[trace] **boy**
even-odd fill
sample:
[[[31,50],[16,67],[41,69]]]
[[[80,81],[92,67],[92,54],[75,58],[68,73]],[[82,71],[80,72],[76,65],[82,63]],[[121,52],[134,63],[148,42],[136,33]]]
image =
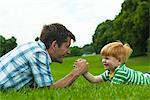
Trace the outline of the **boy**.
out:
[[[128,44],[124,44],[119,41],[120,42],[113,42],[106,45],[102,48],[100,53],[102,56],[102,62],[106,71],[103,73],[97,76],[95,76],[88,72],[84,73],[83,75],[88,81],[96,83],[99,82],[105,81],[109,81],[113,84],[150,84],[150,74],[146,73],[145,74],[139,71],[135,71],[127,67],[125,63],[131,54],[132,53],[132,49],[130,48]],[[84,59],[80,59],[76,61],[75,64],[76,67],[80,67],[79,66],[78,62]],[[84,60],[84,66],[82,63],[82,67],[88,66],[87,62]]]

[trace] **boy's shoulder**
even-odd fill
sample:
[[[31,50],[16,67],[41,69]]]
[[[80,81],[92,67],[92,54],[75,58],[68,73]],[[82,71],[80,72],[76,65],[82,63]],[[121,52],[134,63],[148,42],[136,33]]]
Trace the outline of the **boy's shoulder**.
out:
[[[131,69],[125,66],[127,65],[124,64],[122,65],[117,68],[116,67],[115,73],[122,73],[127,74],[127,72]]]
[[[115,69],[118,70],[125,70],[129,69],[128,66],[127,68],[125,64],[123,64],[119,66]]]

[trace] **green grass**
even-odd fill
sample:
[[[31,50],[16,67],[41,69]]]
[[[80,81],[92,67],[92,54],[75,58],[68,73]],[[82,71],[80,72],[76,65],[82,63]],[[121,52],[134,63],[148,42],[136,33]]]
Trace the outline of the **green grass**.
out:
[[[60,89],[47,89],[49,88],[33,89],[25,88],[18,91],[15,90],[0,92],[0,100],[117,100],[115,99],[120,100],[145,100],[150,99],[150,85],[111,85],[109,82],[105,83],[93,84],[86,81],[81,75],[71,86],[66,88]],[[73,67],[73,62],[80,57],[69,57],[64,59],[64,63],[62,64],[53,63],[51,66],[51,70],[53,74],[54,80],[56,81],[63,77],[71,71]],[[144,72],[150,72],[150,54],[149,56],[139,57],[129,59],[128,63],[127,64],[130,68]],[[81,57],[86,59],[89,63],[89,70],[92,74],[97,75],[103,72],[104,70],[103,66],[101,62],[101,57],[99,55],[93,56]]]

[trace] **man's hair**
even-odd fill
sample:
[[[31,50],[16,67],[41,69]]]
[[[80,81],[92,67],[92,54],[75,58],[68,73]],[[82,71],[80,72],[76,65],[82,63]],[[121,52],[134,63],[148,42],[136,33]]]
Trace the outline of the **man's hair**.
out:
[[[49,48],[49,47],[52,43],[52,42],[56,40],[56,42],[57,42],[59,47],[60,47],[62,43],[66,41],[69,36],[72,40],[73,38],[73,41],[77,41],[75,39],[75,37],[66,27],[61,24],[57,23],[54,23],[49,25],[44,25],[40,36],[40,40],[44,43],[47,49]]]
[[[125,63],[131,54],[133,50],[130,48],[129,44],[125,43],[124,45],[122,42],[118,41],[117,42],[113,42],[106,45],[102,48],[100,54],[103,56],[112,56],[118,59],[123,63]]]

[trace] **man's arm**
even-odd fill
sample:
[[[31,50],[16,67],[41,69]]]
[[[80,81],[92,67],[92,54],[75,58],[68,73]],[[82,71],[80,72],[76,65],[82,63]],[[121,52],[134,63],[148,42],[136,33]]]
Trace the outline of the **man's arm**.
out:
[[[57,81],[53,84],[54,85],[50,87],[57,88],[61,88],[69,86],[82,74],[87,72],[87,67],[83,64],[85,63],[82,63],[86,61],[78,61],[77,63],[81,66],[83,67],[76,67],[67,75],[63,78]]]
[[[55,88],[61,88],[69,86],[78,78],[80,74],[77,69],[73,69],[70,73],[63,78],[55,82],[52,87]]]

